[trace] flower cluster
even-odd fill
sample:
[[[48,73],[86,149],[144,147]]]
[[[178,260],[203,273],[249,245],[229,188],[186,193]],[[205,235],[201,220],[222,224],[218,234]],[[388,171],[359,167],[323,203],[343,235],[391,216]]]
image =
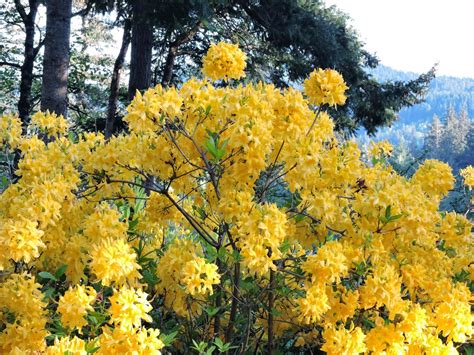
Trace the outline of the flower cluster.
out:
[[[389,156],[391,155],[393,150],[393,146],[387,141],[382,141],[375,143],[376,142],[371,142],[369,149],[369,153],[372,157]]]
[[[246,66],[246,55],[237,45],[224,42],[219,42],[221,43],[211,45],[207,53],[203,58],[203,65],[202,70],[203,74],[213,80],[218,80],[222,79],[226,81],[229,79],[239,79],[245,76],[244,70]]]
[[[345,92],[348,88],[341,74],[334,70],[330,69],[322,69],[320,68],[315,70],[310,74],[309,78],[304,81],[304,89],[311,103],[320,106],[326,104],[331,106],[342,105],[345,103],[346,99]]]
[[[0,117],[0,149],[7,147],[15,148],[18,146],[22,131],[21,122],[18,117],[11,115],[4,115]]]
[[[470,188],[474,187],[474,167],[470,166],[469,166],[464,169],[461,170],[460,175],[463,177],[465,185],[469,186]]]
[[[84,317],[85,317],[87,311],[93,311],[93,307],[91,305],[95,300],[97,296],[96,292],[92,287],[76,286],[74,288],[70,288],[64,295],[60,297],[57,310],[61,315],[61,320],[63,325],[73,328],[77,328],[80,330],[87,322]]]
[[[62,115],[59,116],[54,113],[51,113],[48,111],[44,112],[38,112],[31,116],[31,126],[37,129],[43,134],[49,137],[55,137],[59,135],[64,135],[68,128],[67,122]]]

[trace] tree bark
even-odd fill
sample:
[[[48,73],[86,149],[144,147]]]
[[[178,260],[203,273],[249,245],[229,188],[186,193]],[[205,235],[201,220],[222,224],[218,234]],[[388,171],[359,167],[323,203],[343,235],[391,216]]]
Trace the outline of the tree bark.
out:
[[[25,28],[24,55],[24,60],[21,66],[20,97],[18,103],[18,110],[20,119],[22,123],[23,131],[26,132],[26,129],[29,123],[32,103],[31,96],[31,90],[32,86],[34,61],[41,46],[41,42],[36,49],[34,45],[35,27],[35,23],[39,2],[38,0],[29,0],[29,13],[26,13],[25,9],[19,0],[15,0],[15,6],[21,17]]]
[[[120,83],[120,72],[123,67],[124,62],[127,51],[130,44],[131,38],[131,21],[127,19],[124,24],[124,34],[123,32],[121,47],[118,55],[115,61],[111,83],[110,90],[108,105],[108,111],[106,120],[105,131],[105,137],[109,139],[114,132],[115,118],[116,118],[117,102],[119,93]]]
[[[136,0],[134,3],[132,13],[132,27],[131,50],[130,75],[129,81],[128,94],[130,100],[132,100],[137,90],[144,90],[150,86],[152,73],[151,69],[153,42],[153,27],[148,20],[150,14],[147,11],[148,7],[148,0]]]
[[[174,66],[178,51],[179,47],[188,41],[192,39],[202,25],[202,21],[198,21],[195,26],[192,27],[189,31],[185,32],[178,36],[176,40],[170,43],[166,60],[163,72],[162,83],[161,81],[162,86],[167,86],[170,84],[172,77]]]
[[[43,80],[41,96],[41,110],[44,111],[48,110],[67,117],[67,88],[68,74],[70,55],[70,33],[72,10],[72,0],[47,0],[47,18],[43,67]]]

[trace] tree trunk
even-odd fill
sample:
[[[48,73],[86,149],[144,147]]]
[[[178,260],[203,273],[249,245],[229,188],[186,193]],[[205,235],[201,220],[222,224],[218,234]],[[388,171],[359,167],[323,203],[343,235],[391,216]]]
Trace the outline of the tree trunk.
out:
[[[178,47],[172,44],[171,44],[168,51],[163,72],[162,83],[161,81],[162,86],[168,86],[171,81],[177,52]]]
[[[147,16],[148,0],[135,0],[133,7],[131,49],[130,75],[128,91],[129,99],[132,100],[137,90],[143,90],[149,87],[151,83],[151,67],[152,59],[153,37],[153,27],[147,20]]]
[[[43,79],[41,97],[41,111],[47,110],[67,116],[67,89],[68,73],[70,54],[70,33],[72,9],[72,0],[47,0],[47,18],[43,67]]]
[[[179,47],[187,42],[192,39],[202,25],[202,21],[198,21],[190,30],[179,35],[176,40],[170,43],[166,60],[163,72],[162,83],[161,81],[162,86],[167,86],[170,84],[172,77],[174,66],[178,51]]]
[[[21,4],[19,0],[15,0],[15,5],[22,19],[25,28],[24,55],[24,61],[21,67],[20,96],[18,104],[18,110],[20,119],[22,123],[23,130],[25,133],[29,122],[32,103],[31,100],[31,90],[32,86],[34,61],[41,45],[40,43],[36,49],[34,45],[35,27],[35,23],[39,2],[38,0],[29,0],[29,13],[27,14],[24,7]]]
[[[125,58],[131,39],[131,21],[127,19],[124,24],[124,30],[121,47],[118,55],[115,61],[113,73],[111,82],[109,99],[108,104],[108,111],[106,120],[105,131],[105,137],[108,138],[114,133],[115,126],[114,128],[117,107],[117,103],[120,85],[120,72],[123,66]]]

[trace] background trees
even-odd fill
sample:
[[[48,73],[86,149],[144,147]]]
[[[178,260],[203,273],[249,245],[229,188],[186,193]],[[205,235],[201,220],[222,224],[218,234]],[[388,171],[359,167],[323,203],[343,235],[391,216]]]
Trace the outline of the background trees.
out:
[[[468,165],[474,165],[474,142],[472,137],[474,136],[474,124],[469,118],[465,108],[458,113],[451,107],[446,114],[442,122],[438,116],[434,116],[428,132],[424,147],[427,153],[428,157],[445,161],[456,171]]]
[[[72,12],[82,17],[83,21],[72,19],[73,37],[69,40],[68,25],[71,19],[71,1],[61,2],[61,7],[52,0],[43,3],[51,9],[47,11],[38,1],[10,0],[10,4],[5,5],[0,20],[6,29],[11,17],[16,17],[16,22],[27,35],[17,35],[16,41],[28,44],[24,54],[17,53],[13,62],[8,58],[11,65],[1,62],[0,75],[7,76],[7,72],[20,69],[24,58],[26,71],[20,73],[21,116],[27,121],[30,106],[37,105],[37,101],[26,99],[31,75],[31,57],[39,55],[42,41],[38,38],[45,21],[35,20],[36,11],[49,16],[49,26],[53,26],[56,17],[59,27],[47,37],[43,64],[37,64],[34,69],[43,74],[41,107],[63,113],[69,104],[69,117],[82,129],[105,130],[107,117],[108,136],[115,127],[121,127],[117,120],[123,113],[122,109],[133,96],[135,92],[160,83],[164,85],[178,85],[192,75],[199,75],[200,58],[211,42],[225,40],[237,43],[249,54],[248,80],[271,81],[282,87],[300,85],[303,78],[315,67],[328,67],[336,69],[342,73],[350,88],[348,103],[332,113],[336,118],[336,128],[350,134],[360,127],[364,127],[371,133],[395,120],[400,108],[419,102],[429,82],[434,75],[433,71],[412,80],[381,83],[374,79],[366,70],[378,66],[377,58],[365,51],[355,31],[348,25],[346,16],[333,7],[327,8],[322,1],[261,0],[184,0],[169,2],[109,0],[74,1]],[[116,33],[125,29],[122,44],[104,52],[104,33]],[[97,20],[107,23],[102,34],[93,36],[85,31],[78,33],[74,30]],[[85,60],[88,73],[82,72],[83,82],[78,82],[78,77],[69,78],[67,101],[65,94],[68,68],[72,76],[75,68],[81,67]],[[128,78],[128,95],[120,95],[120,71],[123,66],[127,70],[122,77]],[[78,49],[75,42],[88,36],[93,39],[88,46]],[[108,83],[94,76],[98,73],[107,73]],[[0,58],[11,57],[6,47],[1,49]],[[128,40],[131,44],[129,66],[127,59]],[[31,38],[36,38],[36,46],[32,50]],[[71,52],[71,64],[67,64]]]
[[[46,0],[47,15],[46,22],[46,32],[43,65],[42,87],[41,96],[41,111],[48,111],[67,116],[67,88],[70,53],[70,41],[72,6],[72,0]]]

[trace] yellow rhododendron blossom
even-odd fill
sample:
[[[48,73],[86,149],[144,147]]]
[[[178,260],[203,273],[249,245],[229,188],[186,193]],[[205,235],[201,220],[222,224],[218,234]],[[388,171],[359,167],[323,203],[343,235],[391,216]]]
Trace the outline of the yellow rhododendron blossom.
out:
[[[12,148],[16,148],[20,142],[20,138],[22,133],[22,127],[20,119],[16,116],[7,114],[3,114],[5,115],[0,116],[0,150],[1,150],[8,146]]]
[[[123,287],[118,290],[114,290],[114,294],[110,298],[111,305],[109,311],[111,315],[112,322],[114,323],[124,330],[129,330],[134,327],[140,327],[142,319],[143,320],[151,323],[152,319],[148,314],[152,309],[152,307],[147,299],[147,294],[141,290],[137,290],[126,287]]]
[[[301,318],[303,322],[308,324],[316,322],[320,320],[322,316],[326,311],[330,309],[327,295],[324,289],[321,286],[313,285],[308,288],[306,292],[306,296],[297,300],[298,305],[301,313]]]
[[[325,342],[321,348],[325,352],[330,355],[336,355],[343,354],[347,355],[352,354],[357,354],[364,353],[366,349],[364,342],[365,336],[361,328],[352,326],[353,329],[345,330],[347,329],[341,328],[337,329],[331,328],[324,330],[323,334],[323,338]]]
[[[30,125],[36,128],[42,133],[50,137],[55,137],[59,135],[64,135],[68,128],[68,124],[64,117],[61,115],[58,116],[56,113],[51,113],[48,111],[44,112],[38,112],[31,116],[31,121]]]
[[[412,182],[419,185],[428,195],[444,197],[447,194],[449,190],[453,188],[454,184],[454,178],[452,174],[452,170],[448,164],[435,160],[426,160],[418,169],[412,177]]]
[[[220,278],[217,265],[208,263],[202,258],[197,258],[187,262],[183,268],[181,281],[186,287],[187,292],[191,295],[200,294],[213,294],[213,285],[219,284]]]
[[[110,285],[113,283],[120,285],[124,284],[128,281],[133,283],[139,276],[138,270],[141,268],[136,261],[136,255],[128,243],[123,239],[117,239],[109,237],[92,246],[90,253],[91,260],[90,265],[91,270],[97,279],[101,281],[103,285]]]
[[[222,79],[226,81],[229,79],[239,79],[245,76],[246,58],[245,54],[237,45],[220,41],[218,44],[212,44],[207,53],[203,58],[203,64],[202,71],[204,75],[214,80],[218,80]]]
[[[323,69],[319,68],[314,70],[307,79],[303,83],[305,92],[308,97],[310,102],[318,106],[326,104],[330,106],[343,105],[346,100],[345,92],[348,88],[341,74],[334,70],[330,69]]]
[[[6,266],[9,259],[11,259],[17,262],[24,262],[28,263],[39,256],[42,249],[46,247],[42,239],[44,232],[37,227],[37,223],[21,217],[14,220],[4,221],[3,225],[0,228],[0,271],[7,267]]]
[[[337,281],[348,272],[347,260],[343,252],[342,244],[336,241],[332,241],[327,243],[319,249],[316,255],[310,256],[307,259],[302,265],[302,270],[310,274],[312,283],[321,283]]]
[[[45,337],[49,334],[45,327],[47,322],[46,313],[46,308],[47,304],[44,300],[44,296],[41,291],[41,285],[38,284],[33,277],[27,274],[13,274],[0,284],[0,310],[11,312],[14,322],[12,323],[5,321],[0,316],[0,322],[5,327],[0,334],[0,353],[9,353],[15,350],[18,353],[25,353],[32,350],[39,351],[43,350],[46,346]]]
[[[474,187],[474,167],[472,166],[468,166],[460,171],[460,174],[463,178],[465,186],[466,185],[470,187],[470,188]]]
[[[48,355],[61,355],[68,354],[87,355],[86,346],[86,342],[79,338],[75,336],[71,338],[70,337],[54,338],[54,344],[46,349],[45,354]]]
[[[61,315],[61,321],[64,326],[72,328],[78,328],[81,332],[81,328],[87,324],[85,317],[87,312],[93,310],[92,304],[95,300],[97,296],[96,292],[92,287],[76,286],[67,290],[64,295],[60,297],[57,310]]]
[[[371,142],[370,146],[369,147],[369,152],[370,156],[375,157],[385,156],[389,156],[391,155],[393,150],[393,146],[387,141],[381,141],[379,142]]]
[[[115,329],[105,328],[99,339],[98,346],[100,346],[97,353],[101,355],[117,354],[161,355],[161,350],[164,346],[163,342],[159,339],[160,332],[156,329],[132,328],[125,330],[120,327],[113,328]]]

